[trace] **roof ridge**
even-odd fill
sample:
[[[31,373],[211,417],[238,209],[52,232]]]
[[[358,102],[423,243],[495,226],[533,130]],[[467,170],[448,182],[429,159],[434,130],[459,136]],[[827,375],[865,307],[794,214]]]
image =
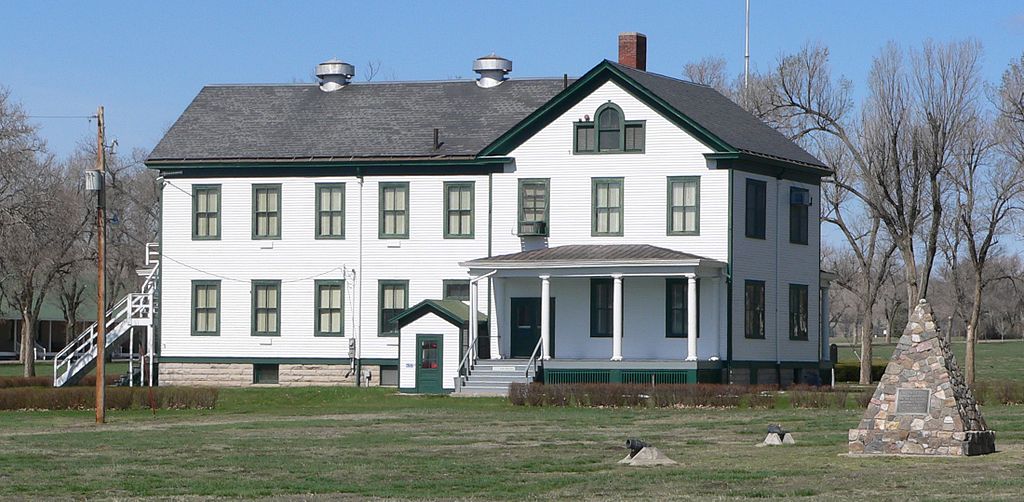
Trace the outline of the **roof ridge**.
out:
[[[655,77],[663,78],[681,83],[709,89],[716,90],[712,86],[684,79],[645,70],[641,70],[606,59],[605,61],[607,61],[619,68],[624,68],[631,71],[643,73]]]
[[[465,83],[476,82],[476,79],[470,78],[463,79],[412,80],[367,81],[361,82],[351,82],[345,86],[391,85],[402,84],[427,84],[450,83]],[[213,83],[205,84],[204,87],[318,87],[320,84],[313,82],[303,82],[281,83],[265,82],[263,83]],[[556,77],[523,77],[509,78],[503,83],[512,82],[563,81],[563,76]],[[569,81],[573,80],[578,77],[569,76]]]

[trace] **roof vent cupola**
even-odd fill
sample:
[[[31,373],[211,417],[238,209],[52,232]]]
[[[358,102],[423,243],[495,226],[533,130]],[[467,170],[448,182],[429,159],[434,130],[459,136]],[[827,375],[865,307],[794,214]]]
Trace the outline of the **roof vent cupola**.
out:
[[[316,65],[316,75],[319,79],[319,86],[322,91],[329,92],[335,91],[350,83],[350,79],[355,75],[355,67],[336,58],[334,58]]]
[[[477,81],[478,86],[484,88],[491,88],[499,85],[506,80],[506,76],[512,69],[512,61],[492,53],[490,55],[484,56],[475,60],[473,64],[473,70],[479,74]]]

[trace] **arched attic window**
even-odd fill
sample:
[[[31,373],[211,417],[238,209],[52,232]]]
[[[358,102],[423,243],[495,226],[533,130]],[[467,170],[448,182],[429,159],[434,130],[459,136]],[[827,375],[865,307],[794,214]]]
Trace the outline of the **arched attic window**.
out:
[[[646,122],[642,120],[624,121],[624,115],[620,107],[609,101],[598,108],[595,113],[593,121],[578,121],[574,123],[574,153],[640,153],[644,151],[645,138],[644,127]]]

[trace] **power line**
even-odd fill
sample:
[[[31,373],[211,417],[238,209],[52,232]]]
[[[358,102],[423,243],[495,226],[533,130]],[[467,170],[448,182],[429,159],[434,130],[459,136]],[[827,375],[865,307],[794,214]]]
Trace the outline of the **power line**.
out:
[[[98,117],[95,115],[27,115],[26,118],[41,119],[95,119]]]

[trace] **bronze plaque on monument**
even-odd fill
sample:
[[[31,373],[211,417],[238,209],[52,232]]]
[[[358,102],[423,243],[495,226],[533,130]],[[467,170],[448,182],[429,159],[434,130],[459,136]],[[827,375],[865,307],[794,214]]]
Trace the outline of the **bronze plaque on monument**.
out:
[[[930,391],[926,389],[920,389],[898,388],[896,398],[896,414],[907,414],[926,415],[929,411],[929,403],[931,395]]]

